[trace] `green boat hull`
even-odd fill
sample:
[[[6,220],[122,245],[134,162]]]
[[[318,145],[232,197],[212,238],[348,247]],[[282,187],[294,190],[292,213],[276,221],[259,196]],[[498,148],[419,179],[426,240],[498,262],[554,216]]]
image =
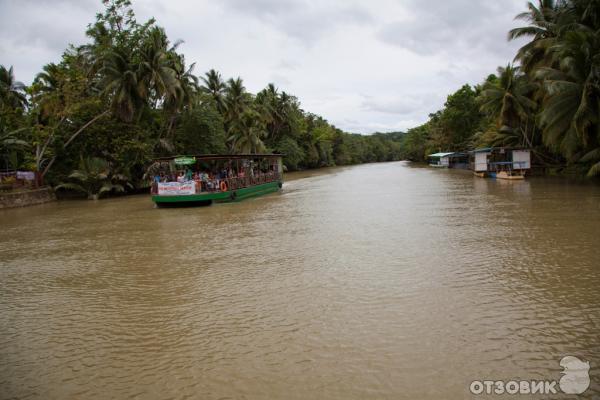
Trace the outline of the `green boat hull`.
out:
[[[281,182],[276,181],[229,191],[221,192],[208,192],[192,195],[164,196],[166,195],[153,195],[152,199],[157,206],[175,206],[180,205],[184,206],[195,205],[208,205],[214,202],[221,203],[236,201],[240,201],[245,199],[279,191],[282,185]]]

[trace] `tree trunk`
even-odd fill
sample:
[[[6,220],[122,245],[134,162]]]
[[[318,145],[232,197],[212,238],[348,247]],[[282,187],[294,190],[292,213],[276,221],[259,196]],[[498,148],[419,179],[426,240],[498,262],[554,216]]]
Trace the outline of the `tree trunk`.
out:
[[[70,137],[63,145],[63,149],[66,149],[71,142],[82,132],[96,121],[110,112],[110,110],[107,110],[93,118],[85,124]],[[54,156],[47,165],[41,175],[42,179],[46,174],[55,161],[57,156]]]

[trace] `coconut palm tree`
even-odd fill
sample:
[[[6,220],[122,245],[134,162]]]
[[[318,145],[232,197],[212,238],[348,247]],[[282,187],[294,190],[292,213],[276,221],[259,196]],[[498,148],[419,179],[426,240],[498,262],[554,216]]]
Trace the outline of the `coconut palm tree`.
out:
[[[270,138],[272,134],[279,120],[278,110],[279,94],[276,87],[271,83],[264,89],[257,93],[254,103],[258,110],[261,118],[265,124]]]
[[[140,97],[145,100],[152,98],[156,101],[166,96],[176,97],[179,87],[174,68],[174,61],[170,54],[174,53],[178,43],[172,49],[168,50],[168,40],[163,29],[158,27],[153,27],[149,32],[145,42],[141,49],[137,74],[138,78],[138,89]]]
[[[266,130],[258,112],[252,109],[246,109],[238,118],[234,120],[230,128],[230,134],[229,141],[231,146],[231,150],[235,153],[259,153],[264,152],[266,148],[262,140],[266,134]]]
[[[537,5],[531,2],[528,3],[528,11],[518,14],[515,19],[527,21],[529,24],[523,27],[512,29],[508,35],[509,40],[512,40],[525,37],[531,38],[531,41],[520,48],[514,60],[520,60],[524,72],[529,73],[541,65],[548,65],[549,59],[547,54],[548,50],[556,41],[560,34],[561,30],[572,22],[572,14],[568,12],[565,3],[557,0],[539,0]]]
[[[225,113],[225,121],[227,129],[232,126],[238,123],[242,115],[246,110],[250,104],[251,100],[251,95],[247,92],[245,87],[241,78],[229,79],[227,83],[225,91],[226,95],[225,100],[225,104],[226,108]]]
[[[114,191],[119,192],[124,192],[124,186],[120,183],[116,183],[118,177],[111,175],[110,165],[106,160],[94,157],[88,158],[81,157],[79,169],[73,171],[68,177],[75,182],[68,182],[58,185],[55,189],[61,189],[72,190],[85,193],[90,200],[96,200],[104,194]]]
[[[600,146],[600,137],[598,133],[600,128],[600,32],[588,29],[566,32],[563,39],[550,49],[558,67],[543,67],[538,70],[537,77],[543,81],[546,93],[540,118],[544,136],[544,142],[550,147],[556,150],[560,150],[570,161],[575,161],[584,156],[583,161],[593,161],[597,150]],[[589,173],[600,172],[595,169]]]
[[[498,80],[490,80],[485,83],[478,99],[482,111],[496,120],[499,135],[504,134],[514,139],[515,135],[521,136],[521,145],[533,146],[533,139],[529,137],[529,131],[534,132],[534,122],[533,113],[538,104],[531,97],[537,88],[537,85],[529,80],[526,75],[522,74],[519,67],[509,64],[505,67],[498,67]]]
[[[141,93],[148,93],[147,80],[140,80],[135,66],[130,59],[130,55],[126,50],[115,48],[107,55],[101,72],[104,78],[102,83],[103,89],[103,93],[111,99],[112,108],[116,115],[126,122],[131,122],[136,114],[144,104],[144,99]]]
[[[36,75],[32,87],[32,102],[39,106],[40,117],[44,118],[61,115],[65,106],[65,102],[60,87],[60,83],[62,74],[61,67],[54,63],[50,63],[43,66],[42,71]]]
[[[204,77],[202,77],[203,84],[200,88],[201,91],[210,95],[215,102],[218,111],[223,115],[225,114],[225,102],[224,97],[225,93],[226,85],[221,76],[221,74],[213,69],[212,69],[206,73]]]
[[[171,53],[173,72],[174,70],[176,84],[174,92],[170,92],[165,95],[163,105],[163,109],[167,115],[167,125],[165,135],[159,139],[159,144],[167,150],[172,151],[173,145],[171,137],[177,116],[181,111],[193,104],[195,95],[198,90],[198,78],[192,74],[195,64],[186,69],[184,56],[174,53]]]
[[[25,85],[21,82],[16,80],[14,74],[13,67],[7,68],[0,64],[0,106],[15,109],[24,109],[27,105],[27,99],[25,93]]]
[[[256,95],[255,103],[258,107],[262,118],[267,127],[269,143],[275,143],[284,134],[285,128],[290,126],[290,120],[292,117],[292,112],[295,105],[295,98],[284,92],[279,93],[276,87],[272,83]]]

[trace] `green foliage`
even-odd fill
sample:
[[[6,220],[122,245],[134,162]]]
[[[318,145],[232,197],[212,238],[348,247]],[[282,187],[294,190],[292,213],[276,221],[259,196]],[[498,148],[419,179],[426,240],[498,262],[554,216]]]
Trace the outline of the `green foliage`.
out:
[[[467,85],[449,97],[443,109],[430,115],[430,120],[422,126],[409,130],[402,140],[402,157],[413,160],[424,160],[428,152],[464,150],[481,146],[524,146],[533,149],[537,161],[554,168],[566,166],[565,170],[578,170],[577,165],[585,167],[589,176],[600,175],[600,6],[597,0],[539,0],[537,4],[528,3],[528,10],[518,15],[517,19],[526,21],[528,25],[509,31],[509,39],[524,38],[531,39],[518,52],[515,59],[520,65],[509,64],[498,69],[498,75],[491,75],[479,86],[473,89]]]
[[[200,79],[193,74],[194,64],[188,65],[177,49],[180,42],[171,43],[165,31],[152,19],[141,23],[136,20],[129,0],[102,0],[104,9],[86,31],[88,42],[79,46],[68,46],[59,62],[46,64],[29,88],[14,80],[13,69],[0,66],[0,157],[12,166],[32,168],[46,183],[59,184],[60,188],[85,192],[91,198],[105,193],[148,186],[144,174],[154,157],[175,154],[278,151],[285,154],[284,163],[289,170],[344,164],[391,160],[400,158],[399,141],[385,135],[362,136],[345,134],[320,117],[303,111],[297,97],[278,90],[272,83],[255,95],[247,91],[241,78],[224,80],[217,70],[210,70]]]
[[[274,151],[278,153],[285,154],[285,156],[283,160],[285,165],[288,170],[297,170],[305,158],[305,152],[292,137],[284,137],[274,146]]]
[[[410,129],[403,137],[401,142],[403,151],[403,158],[413,161],[425,161],[427,156],[431,132],[429,123]]]
[[[473,136],[479,127],[484,116],[479,112],[476,101],[477,92],[469,85],[465,85],[456,92],[448,97],[443,110],[431,115],[430,127],[431,137],[430,147],[441,150],[456,151],[461,150],[469,146]]]
[[[224,127],[222,114],[218,111],[213,101],[205,101],[196,106],[185,111],[181,116],[175,133],[176,141],[176,154],[219,154],[227,152],[226,141],[227,136]]]
[[[12,66],[8,69],[0,65],[0,110],[4,112],[5,110],[24,109],[27,104],[27,100],[25,96],[25,84],[15,80],[14,74]]]
[[[103,194],[113,192],[124,192],[124,187],[122,182],[126,181],[126,177],[115,174],[111,171],[110,165],[107,161],[100,158],[85,158],[81,157],[79,168],[71,172],[68,177],[73,181],[63,183],[57,186],[56,189],[64,189],[77,191],[86,194],[88,198],[96,200]]]

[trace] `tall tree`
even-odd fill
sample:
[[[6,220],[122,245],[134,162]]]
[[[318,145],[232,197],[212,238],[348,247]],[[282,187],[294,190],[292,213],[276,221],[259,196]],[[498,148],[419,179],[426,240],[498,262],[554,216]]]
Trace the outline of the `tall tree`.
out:
[[[589,30],[567,32],[563,40],[552,47],[552,52],[559,65],[557,68],[545,67],[538,69],[537,76],[543,81],[546,92],[540,117],[540,121],[544,130],[544,140],[547,145],[562,152],[569,160],[574,161],[588,152],[587,160],[595,159],[592,152],[597,150],[600,146],[600,33]]]
[[[239,76],[236,80],[232,78],[228,80],[225,90],[226,95],[225,100],[225,104],[226,108],[224,117],[226,128],[230,132],[237,125],[240,123],[242,116],[251,103],[251,95],[247,92],[242,80]],[[259,116],[259,114],[251,114],[254,115]]]
[[[210,69],[205,75],[202,79],[203,84],[200,88],[203,92],[209,94],[214,101],[218,111],[223,115],[225,114],[225,95],[226,85],[222,78],[220,73],[213,69]]]
[[[15,79],[13,68],[12,66],[7,69],[4,65],[0,65],[0,106],[13,109],[24,109],[27,105],[27,99],[25,93],[25,85],[21,82]]]
[[[498,79],[486,82],[479,97],[481,109],[496,120],[498,132],[511,140],[503,144],[533,146],[532,136],[535,131],[534,114],[537,105],[532,96],[537,87],[535,83],[529,81],[526,75],[522,74],[519,67],[509,64],[507,66],[498,68]],[[513,139],[520,138],[519,143],[514,143]]]
[[[508,35],[509,40],[513,40],[521,38],[531,38],[529,42],[519,49],[515,58],[521,62],[524,72],[529,73],[542,65],[547,65],[549,61],[548,54],[548,50],[556,41],[559,36],[562,29],[566,26],[573,22],[571,15],[568,11],[565,3],[559,0],[539,0],[537,5],[531,2],[528,3],[528,11],[518,14],[515,18],[521,20],[528,22],[527,26],[516,28],[511,30]]]

